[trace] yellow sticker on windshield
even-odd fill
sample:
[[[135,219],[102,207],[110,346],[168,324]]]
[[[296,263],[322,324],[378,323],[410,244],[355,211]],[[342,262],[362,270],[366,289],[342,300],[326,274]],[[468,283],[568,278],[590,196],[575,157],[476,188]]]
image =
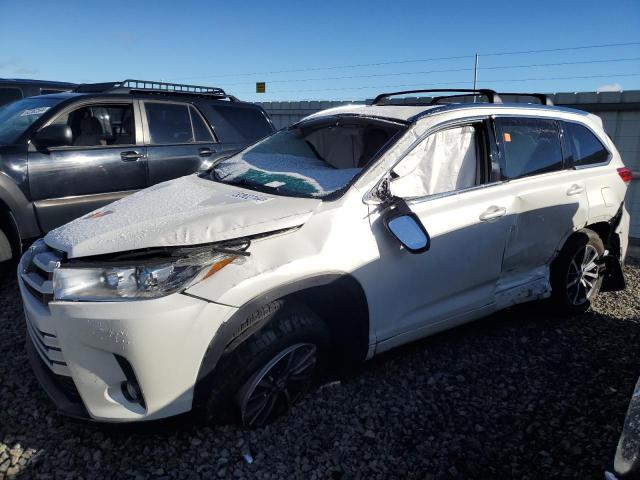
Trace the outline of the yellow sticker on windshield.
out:
[[[511,137],[510,133],[505,132],[503,135],[504,142],[511,142]]]

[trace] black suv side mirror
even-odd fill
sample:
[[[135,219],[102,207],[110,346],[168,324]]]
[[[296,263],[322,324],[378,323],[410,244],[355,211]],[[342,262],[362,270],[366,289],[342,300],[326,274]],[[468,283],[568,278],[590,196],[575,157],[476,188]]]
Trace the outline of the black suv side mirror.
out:
[[[48,125],[37,132],[32,138],[32,142],[38,147],[51,147],[68,146],[73,144],[73,133],[68,125],[55,125]]]

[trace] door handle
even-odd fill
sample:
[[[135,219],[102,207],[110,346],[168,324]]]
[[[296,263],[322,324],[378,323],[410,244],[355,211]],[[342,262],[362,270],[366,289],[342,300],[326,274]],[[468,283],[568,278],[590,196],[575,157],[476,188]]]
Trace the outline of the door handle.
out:
[[[207,157],[212,155],[216,151],[212,149],[207,147],[206,147],[199,149],[199,156],[203,157]]]
[[[482,221],[490,221],[501,217],[506,215],[507,211],[505,207],[495,206],[495,205],[490,207],[478,217]]]
[[[120,156],[122,161],[136,161],[142,158],[144,158],[144,154],[142,154],[136,151],[124,151],[126,152],[122,152]]]
[[[577,195],[583,192],[584,192],[584,187],[580,186],[581,185],[574,184],[567,190],[566,194],[569,196]]]

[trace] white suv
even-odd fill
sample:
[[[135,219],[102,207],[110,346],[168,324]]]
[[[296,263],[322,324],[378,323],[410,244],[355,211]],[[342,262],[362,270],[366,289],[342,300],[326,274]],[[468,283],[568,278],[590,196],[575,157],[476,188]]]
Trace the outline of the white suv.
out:
[[[148,188],[50,232],[23,256],[18,270],[29,335],[27,345],[35,373],[62,412],[95,420],[117,422],[159,419],[200,407],[210,421],[240,420],[247,428],[264,425],[283,412],[305,392],[320,363],[367,359],[388,349],[523,302],[546,298],[555,309],[569,314],[584,311],[597,292],[625,288],[621,268],[626,251],[629,218],[623,203],[630,175],[598,117],[579,111],[542,104],[504,103],[497,92],[478,89],[407,105],[394,104],[390,94],[382,94],[370,105],[345,106],[316,113],[222,161],[205,174],[187,176]],[[434,95],[433,90],[401,93]]]

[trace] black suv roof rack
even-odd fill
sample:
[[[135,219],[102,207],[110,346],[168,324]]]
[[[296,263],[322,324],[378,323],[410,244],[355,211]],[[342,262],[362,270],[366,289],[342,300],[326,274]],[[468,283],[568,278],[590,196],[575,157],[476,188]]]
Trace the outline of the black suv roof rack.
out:
[[[421,89],[419,90],[411,90],[387,93],[380,94],[373,100],[372,105],[380,105],[386,99],[392,96],[420,93],[428,93],[459,92],[453,95],[441,95],[432,97],[428,104],[437,104],[446,99],[448,100],[461,97],[485,95],[490,103],[499,104],[503,103],[502,95],[532,97],[538,100],[542,105],[553,106],[554,104],[549,95],[538,93],[514,92],[499,92],[489,89]]]
[[[82,84],[77,87],[73,91],[77,93],[126,93],[141,92],[171,94],[186,94],[202,96],[207,96],[219,98],[227,98],[232,101],[238,101],[235,97],[226,93],[223,89],[214,87],[153,81],[132,79],[126,79],[126,80],[114,82],[92,83]]]

